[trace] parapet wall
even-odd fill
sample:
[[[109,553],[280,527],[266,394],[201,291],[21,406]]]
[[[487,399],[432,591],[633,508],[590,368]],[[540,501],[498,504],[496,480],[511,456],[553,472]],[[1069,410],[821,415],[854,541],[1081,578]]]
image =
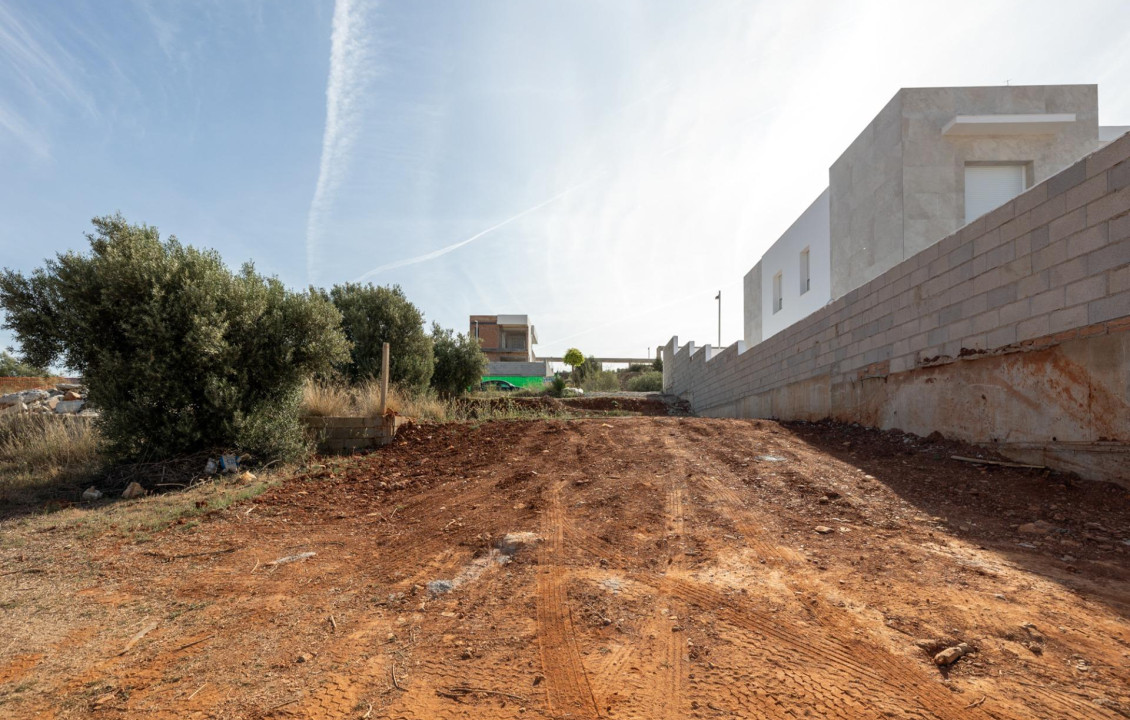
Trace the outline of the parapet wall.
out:
[[[828,417],[925,435],[935,431],[970,442],[991,443],[1007,456],[1076,471],[1085,476],[1130,482],[1130,190],[1130,135],[1126,135],[769,339],[748,349],[742,341],[721,351],[672,339],[663,350],[665,391],[688,399],[697,413],[710,416],[816,420]]]

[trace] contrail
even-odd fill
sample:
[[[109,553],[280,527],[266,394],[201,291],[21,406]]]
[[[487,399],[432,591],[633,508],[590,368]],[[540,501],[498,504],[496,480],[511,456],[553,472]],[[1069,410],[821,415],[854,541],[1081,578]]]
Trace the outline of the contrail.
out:
[[[381,272],[424,262],[440,257],[456,250],[482,237],[542,208],[563,198],[569,194],[598,179],[603,173],[603,171],[547,199],[463,240],[433,251],[417,256],[400,260],[373,268],[357,278],[356,282],[362,282]]]
[[[349,155],[356,138],[361,117],[361,107],[370,80],[378,71],[373,28],[369,27],[366,18],[376,6],[366,0],[336,0],[332,26],[330,66],[326,92],[326,119],[318,180],[308,215],[306,238],[306,253],[307,281],[314,281],[313,273],[324,218],[342,181]]]

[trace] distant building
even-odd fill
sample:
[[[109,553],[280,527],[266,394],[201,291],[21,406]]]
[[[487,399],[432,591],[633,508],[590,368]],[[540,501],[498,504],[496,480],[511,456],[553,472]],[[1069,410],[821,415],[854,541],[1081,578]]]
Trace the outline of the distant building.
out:
[[[830,168],[829,186],[763,256],[744,278],[745,344],[751,347],[881,274],[1125,133],[1130,127],[1099,127],[1096,85],[902,88]]]
[[[471,315],[469,329],[470,335],[478,340],[488,360],[488,366],[482,380],[503,380],[519,387],[542,385],[549,374],[547,361],[536,359],[533,347],[538,341],[535,327],[530,323],[527,315]]]

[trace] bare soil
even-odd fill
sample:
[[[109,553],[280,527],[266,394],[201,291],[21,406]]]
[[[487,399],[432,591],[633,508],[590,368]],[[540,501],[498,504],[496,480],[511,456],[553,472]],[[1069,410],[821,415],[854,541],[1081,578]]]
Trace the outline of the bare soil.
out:
[[[1105,718],[1130,717],[1130,494],[1124,488],[1031,470],[978,466],[949,459],[975,450],[955,444],[842,426],[655,416],[452,424],[409,428],[392,446],[362,458],[325,459],[250,501],[212,512],[199,524],[173,527],[140,544],[111,532],[85,538],[40,517],[7,529],[0,561],[0,717],[121,718]],[[934,666],[933,653],[963,641],[973,650],[946,669]],[[510,557],[496,547],[510,533],[536,533]],[[439,579],[456,585],[448,593],[428,590]]]

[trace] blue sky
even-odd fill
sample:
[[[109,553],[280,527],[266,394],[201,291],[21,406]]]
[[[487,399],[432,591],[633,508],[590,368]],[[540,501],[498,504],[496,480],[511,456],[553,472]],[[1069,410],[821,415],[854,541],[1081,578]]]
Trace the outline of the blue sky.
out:
[[[469,313],[526,313],[538,327],[541,355],[560,355],[570,345],[596,355],[644,355],[673,335],[706,344],[716,337],[716,291],[723,291],[723,342],[741,337],[741,276],[827,184],[827,168],[900,86],[1099,83],[1101,124],[1130,124],[1130,6],[1123,2],[922,2],[524,2],[172,0],[0,0],[0,266],[29,271],[57,252],[84,248],[90,217],[118,211],[194,245],[215,247],[234,268],[247,259],[295,288],[357,280],[400,284],[430,320],[465,332]]]

